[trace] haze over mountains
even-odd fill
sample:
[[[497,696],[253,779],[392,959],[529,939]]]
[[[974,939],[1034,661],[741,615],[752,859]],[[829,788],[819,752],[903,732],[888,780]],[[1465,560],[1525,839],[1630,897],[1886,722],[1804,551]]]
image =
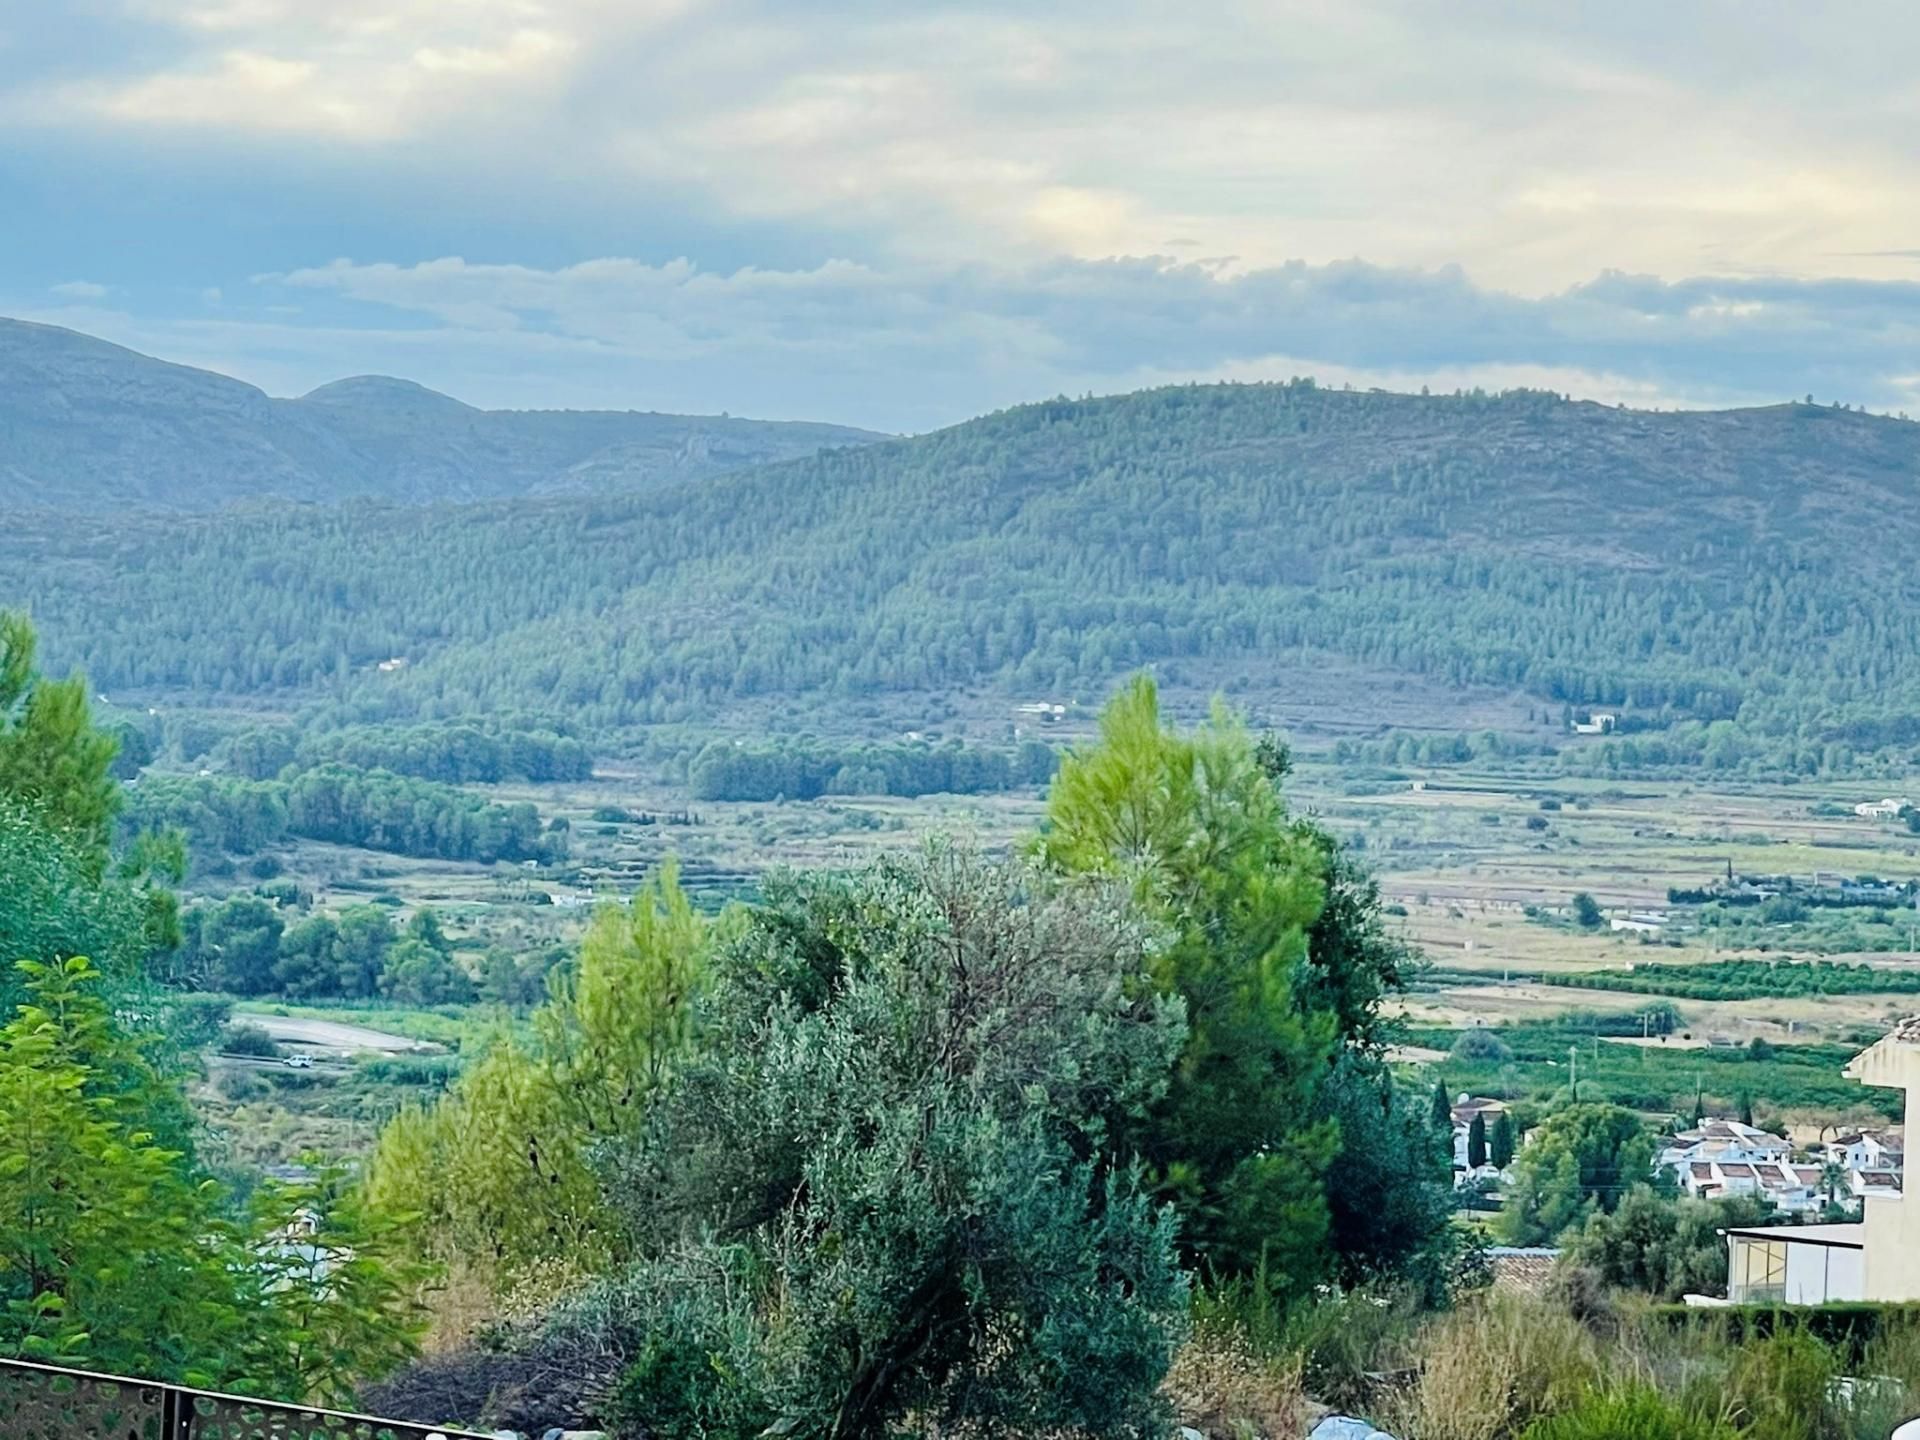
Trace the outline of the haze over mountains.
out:
[[[278,399],[228,376],[169,363],[58,327],[0,318],[0,494],[9,506],[72,509],[208,509],[236,501],[265,498],[324,503],[362,496],[413,503],[630,488],[811,454],[824,447],[864,443],[880,437],[845,426],[631,412],[481,411],[406,380],[364,375],[325,385],[298,399]]]
[[[1458,696],[1504,693],[1516,717],[1596,704],[1619,708],[1633,730],[1688,756],[1821,766],[1830,747],[1908,745],[1920,739],[1920,594],[1907,559],[1920,539],[1920,425],[1810,404],[1714,413],[1636,412],[1534,392],[1425,396],[1333,391],[1307,384],[1199,386],[1024,406],[924,436],[838,449],[722,474],[664,467],[615,494],[535,495],[559,471],[489,469],[475,411],[393,382],[349,382],[288,403],[192,371],[143,408],[156,431],[241,453],[234,415],[351,413],[361,446],[376,432],[422,481],[392,498],[510,494],[457,509],[355,503],[329,509],[265,507],[201,516],[18,518],[0,542],[0,594],[31,604],[56,661],[83,663],[102,689],[223,704],[334,707],[343,719],[428,719],[494,713],[554,716],[603,734],[663,722],[703,723],[743,703],[790,705],[793,724],[848,721],[850,699],[978,693],[1093,697],[1143,663],[1245,696],[1417,681],[1421,728],[1470,730],[1486,723]],[[1334,696],[1353,728],[1382,723],[1368,691]],[[44,415],[15,403],[15,427],[43,434]]]

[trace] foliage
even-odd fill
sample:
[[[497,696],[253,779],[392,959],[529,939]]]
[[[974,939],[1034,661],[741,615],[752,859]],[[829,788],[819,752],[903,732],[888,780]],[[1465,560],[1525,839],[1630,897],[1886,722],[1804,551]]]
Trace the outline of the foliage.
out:
[[[1504,1171],[1511,1164],[1517,1148],[1517,1142],[1514,1123],[1510,1113],[1504,1111],[1497,1114],[1489,1135],[1489,1162],[1497,1169]]]
[[[1727,1287],[1728,1246],[1721,1232],[1726,1228],[1764,1223],[1772,1213],[1769,1203],[1758,1197],[1734,1197],[1711,1201],[1659,1195],[1647,1185],[1631,1188],[1612,1212],[1592,1215],[1567,1250],[1570,1262],[1593,1267],[1607,1284],[1671,1301],[1689,1293],[1722,1295]]]
[[[294,1183],[268,1181],[255,1190],[250,1210],[249,1264],[244,1271],[243,1305],[273,1320],[260,1328],[243,1360],[249,1379],[271,1394],[290,1395],[323,1404],[344,1404],[364,1381],[389,1373],[416,1355],[426,1321],[418,1297],[431,1271],[408,1255],[399,1238],[405,1217],[383,1214],[367,1204],[354,1178],[340,1164],[308,1156],[308,1176]]]
[[[709,926],[693,910],[669,867],[623,907],[607,907],[595,914],[576,963],[552,972],[547,1001],[532,1016],[530,1037],[503,1033],[433,1107],[404,1110],[383,1132],[369,1169],[368,1195],[381,1209],[411,1217],[416,1252],[434,1259],[462,1258],[479,1266],[502,1288],[543,1267],[557,1266],[570,1279],[614,1265],[627,1251],[587,1162],[594,1148],[634,1134],[645,1124],[649,1105],[691,1043],[691,1007],[703,984]]]
[[[0,795],[30,806],[48,827],[60,833],[97,866],[104,864],[122,794],[111,770],[118,746],[113,736],[94,727],[90,714],[86,680],[78,674],[62,681],[47,680],[36,668],[37,635],[24,615],[0,610]]]
[[[1276,789],[1256,758],[1252,739],[1223,707],[1188,737],[1162,727],[1155,684],[1143,675],[1130,683],[1102,714],[1099,746],[1065,759],[1051,793],[1042,854],[1060,873],[1114,876],[1171,935],[1152,959],[1150,976],[1159,993],[1183,999],[1189,1019],[1188,1043],[1166,1098],[1128,1134],[1159,1193],[1180,1206],[1185,1252],[1216,1273],[1246,1275],[1259,1267],[1281,1294],[1301,1294],[1324,1274],[1329,1220],[1323,1178],[1338,1148],[1337,1123],[1313,1116],[1316,1091],[1339,1043],[1336,1016],[1299,1007],[1307,935],[1324,899],[1319,848],[1287,823]]]
[[[566,853],[566,835],[544,829],[531,803],[499,804],[447,784],[332,763],[293,773],[291,779],[255,781],[224,776],[145,775],[129,799],[127,825],[149,829],[178,828],[191,838],[198,854],[253,854],[294,837],[419,857],[484,863],[558,859]]]
[[[811,799],[826,795],[882,795],[915,796],[938,793],[977,794],[1045,784],[1053,775],[1059,756],[1050,746],[1031,740],[1011,751],[972,749],[957,742],[843,746],[789,742],[747,747],[716,739],[693,758],[688,784],[696,800],[762,801]]]
[[[101,973],[81,957],[57,965],[21,962],[29,994],[0,1039],[0,1352],[117,1373],[233,1387],[296,1400],[342,1398],[352,1383],[411,1356],[419,1325],[409,1300],[417,1274],[390,1265],[381,1227],[367,1219],[339,1170],[326,1170],[313,1185],[259,1196],[250,1226],[238,1226],[221,1210],[218,1190],[197,1171],[190,1154],[160,1141],[180,1103],[176,1084],[154,1065],[143,1039],[120,1029],[101,994]]]
[[[1521,1440],[1735,1440],[1736,1431],[1721,1422],[1701,1419],[1650,1388],[1637,1387],[1613,1392],[1594,1392],[1566,1410],[1538,1421],[1527,1428]]]
[[[1603,923],[1604,917],[1600,908],[1590,893],[1582,891],[1573,895],[1572,904],[1573,916],[1578,925],[1586,929],[1595,929]]]
[[[1717,1001],[1876,993],[1920,993],[1920,973],[1872,966],[1864,962],[1736,960],[1720,960],[1689,964],[1637,963],[1629,973],[1617,970],[1550,973],[1539,976],[1542,983]]]
[[[1286,655],[1327,655],[1440,682],[1522,690],[1567,709],[1607,705],[1646,728],[1567,748],[1568,759],[1598,772],[1680,766],[1812,775],[1900,755],[1920,736],[1920,612],[1898,564],[1904,491],[1920,445],[1907,425],[1801,405],[1716,415],[1608,411],[1532,391],[1438,397],[1345,393],[1305,383],[1172,387],[1129,396],[1026,405],[932,434],[634,494],[437,507],[262,505],[209,517],[14,518],[0,541],[0,589],[31,596],[59,651],[107,688],[326,701],[344,721],[403,722],[514,710],[566,714],[591,734],[678,720],[742,699],[990,689],[1036,696],[1093,692],[1144,663],[1216,675]],[[1846,502],[1808,508],[1816,480]],[[1626,549],[1588,543],[1609,532],[1634,536]]]
[[[1395,1083],[1390,1071],[1351,1049],[1337,1057],[1322,1086],[1314,1113],[1336,1123],[1341,1143],[1325,1175],[1330,1277],[1344,1287],[1399,1283],[1432,1304],[1445,1304],[1456,1247],[1449,1223],[1455,1202],[1452,1180],[1450,1130],[1434,1127],[1423,1095]]]
[[[1142,1193],[1112,1147],[1162,1091],[1183,1034],[1179,1005],[1138,985],[1150,960],[1145,935],[1123,894],[939,848],[918,859],[884,861],[850,879],[791,875],[770,883],[767,904],[717,957],[707,1040],[658,1116],[614,1166],[615,1187],[644,1254],[602,1297],[606,1323],[633,1359],[619,1409],[627,1424],[711,1435],[891,1435],[910,1413],[925,1422],[1131,1436],[1160,1433],[1164,1406],[1156,1393],[1182,1329],[1188,1293],[1173,1250],[1173,1219]]]
[[[1496,1034],[1487,1028],[1475,1028],[1465,1031],[1453,1045],[1450,1052],[1454,1059],[1490,1062],[1496,1064],[1504,1063],[1512,1058],[1512,1049]]]
[[[217,1046],[223,1053],[260,1058],[277,1058],[280,1053],[279,1046],[268,1031],[258,1025],[241,1023],[226,1025],[217,1037]]]
[[[1491,1292],[1431,1321],[1416,1343],[1417,1372],[1412,1384],[1389,1406],[1388,1429],[1416,1440],[1510,1440],[1537,1420],[1572,1407],[1590,1393],[1601,1373],[1600,1356],[1592,1338],[1567,1314],[1533,1298]]]
[[[1537,1244],[1551,1242],[1596,1211],[1611,1213],[1627,1192],[1649,1172],[1654,1144],[1643,1123],[1630,1110],[1608,1104],[1571,1104],[1550,1116],[1527,1146],[1514,1159],[1507,1202],[1498,1218],[1499,1229],[1511,1244]]]

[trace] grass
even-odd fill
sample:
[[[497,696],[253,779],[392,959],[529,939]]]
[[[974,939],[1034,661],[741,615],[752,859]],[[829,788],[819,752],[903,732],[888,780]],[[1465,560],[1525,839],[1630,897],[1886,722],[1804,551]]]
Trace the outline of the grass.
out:
[[[1251,1397],[1238,1406],[1201,1403],[1229,1396],[1285,1396],[1294,1407],[1293,1377],[1307,1397],[1361,1415],[1403,1440],[1881,1440],[1920,1406],[1920,1326],[1907,1314],[1893,1313],[1865,1345],[1849,1349],[1824,1344],[1786,1311],[1770,1334],[1747,1337],[1707,1320],[1681,1327],[1639,1298],[1565,1285],[1536,1296],[1490,1290],[1464,1294],[1450,1311],[1425,1315],[1380,1304],[1377,1295],[1333,1295],[1309,1304],[1280,1329],[1243,1326],[1236,1341],[1203,1299],[1195,1340],[1201,1351],[1176,1369],[1182,1418],[1209,1436],[1298,1435],[1302,1430],[1258,1426]],[[1315,1383],[1329,1345],[1341,1350],[1341,1367],[1368,1382],[1335,1398]],[[1376,1317],[1353,1327],[1357,1305]]]

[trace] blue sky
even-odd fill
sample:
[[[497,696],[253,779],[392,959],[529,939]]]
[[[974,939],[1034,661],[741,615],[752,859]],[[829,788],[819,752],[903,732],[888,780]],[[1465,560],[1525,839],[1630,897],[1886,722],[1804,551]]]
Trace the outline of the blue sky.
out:
[[[752,3],[746,0],[0,0],[0,312],[65,325],[292,394],[353,372],[400,373],[478,404],[721,411],[923,430],[1021,400],[1187,379],[1292,376],[1395,387],[1536,384],[1611,401],[1660,405],[1756,404],[1806,394],[1920,413],[1920,13],[1912,7],[1619,3],[1603,7],[1338,3]]]

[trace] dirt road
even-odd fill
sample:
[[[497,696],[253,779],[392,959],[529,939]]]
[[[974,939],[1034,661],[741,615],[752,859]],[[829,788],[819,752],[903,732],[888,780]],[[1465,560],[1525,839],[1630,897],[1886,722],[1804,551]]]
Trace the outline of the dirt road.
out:
[[[414,1053],[438,1053],[443,1047],[427,1042],[416,1041],[364,1027],[323,1020],[265,1014],[246,1013],[235,1017],[265,1030],[277,1041],[290,1045],[345,1052]]]

